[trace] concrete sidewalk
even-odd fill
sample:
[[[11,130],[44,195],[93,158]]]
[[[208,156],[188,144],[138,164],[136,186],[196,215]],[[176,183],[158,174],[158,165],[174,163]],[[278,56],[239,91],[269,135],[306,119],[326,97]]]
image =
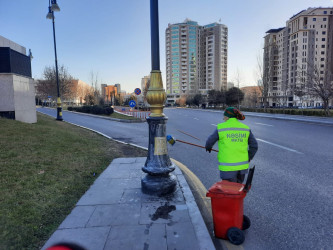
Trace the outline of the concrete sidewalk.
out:
[[[81,198],[72,211],[48,240],[42,249],[49,247],[56,243],[63,242],[75,243],[89,250],[110,249],[188,249],[215,249],[214,245],[189,187],[182,173],[177,166],[174,174],[177,178],[177,189],[174,194],[164,197],[159,197],[147,195],[141,192],[141,178],[145,175],[141,169],[145,163],[146,157],[140,158],[119,158],[114,160]]]

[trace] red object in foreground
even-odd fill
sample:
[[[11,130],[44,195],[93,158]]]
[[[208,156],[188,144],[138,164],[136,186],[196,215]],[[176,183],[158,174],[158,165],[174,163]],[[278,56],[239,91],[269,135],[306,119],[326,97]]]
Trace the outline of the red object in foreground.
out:
[[[207,197],[211,197],[212,212],[213,214],[214,230],[215,236],[219,238],[228,239],[232,243],[238,245],[243,243],[245,239],[243,232],[240,230],[243,230],[243,200],[246,196],[246,192],[244,189],[244,184],[237,183],[224,180],[223,181],[215,183],[209,190],[206,195]]]

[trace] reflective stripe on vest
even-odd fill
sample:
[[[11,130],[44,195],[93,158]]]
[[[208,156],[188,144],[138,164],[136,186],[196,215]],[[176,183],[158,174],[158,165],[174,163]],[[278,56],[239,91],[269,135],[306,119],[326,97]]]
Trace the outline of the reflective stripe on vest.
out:
[[[219,129],[218,132],[227,131],[250,131],[250,129],[242,128],[222,128],[224,129]]]
[[[236,171],[241,170],[248,169],[249,165],[248,150],[248,140],[250,132],[250,128],[246,125],[240,122],[235,118],[229,118],[226,122],[218,124],[217,127],[219,138],[218,144],[219,146],[218,160],[219,162],[219,171]]]
[[[220,165],[227,166],[237,166],[247,164],[250,162],[248,161],[242,161],[244,162],[231,163],[219,162]]]

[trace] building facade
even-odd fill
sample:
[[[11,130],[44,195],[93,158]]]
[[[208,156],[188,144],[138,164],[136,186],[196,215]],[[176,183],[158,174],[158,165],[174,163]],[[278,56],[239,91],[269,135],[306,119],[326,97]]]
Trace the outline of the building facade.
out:
[[[115,98],[120,96],[118,96],[120,92],[118,89],[118,86],[120,89],[120,84],[110,85],[105,84],[101,84],[101,93],[105,103],[106,104],[114,105],[115,99]]]
[[[272,29],[266,32],[265,40],[263,61],[264,65],[263,69],[263,81],[268,84],[268,100],[269,106],[275,107],[284,106],[318,107],[323,105],[322,100],[310,91],[313,80],[316,76],[320,82],[326,80],[332,75],[333,71],[333,8],[309,8],[298,13],[290,18],[286,23],[286,27],[276,29]]]
[[[210,89],[217,89],[226,88],[227,82],[227,40],[228,30],[226,26],[221,24],[215,23],[204,26],[200,26],[197,22],[186,19],[183,23],[169,24],[166,30],[166,82],[167,102],[171,104],[175,103],[175,101],[183,96],[194,95],[198,93],[206,95]]]

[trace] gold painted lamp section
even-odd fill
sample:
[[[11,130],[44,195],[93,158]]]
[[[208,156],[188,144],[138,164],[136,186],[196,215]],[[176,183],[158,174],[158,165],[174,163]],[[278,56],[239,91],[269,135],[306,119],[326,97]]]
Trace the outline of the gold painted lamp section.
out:
[[[158,70],[153,70],[151,73],[150,87],[149,87],[146,98],[147,98],[147,101],[150,105],[151,112],[150,117],[164,117],[163,110],[164,105],[166,98],[166,94],[164,89],[163,88],[163,84],[161,74],[162,73]]]

